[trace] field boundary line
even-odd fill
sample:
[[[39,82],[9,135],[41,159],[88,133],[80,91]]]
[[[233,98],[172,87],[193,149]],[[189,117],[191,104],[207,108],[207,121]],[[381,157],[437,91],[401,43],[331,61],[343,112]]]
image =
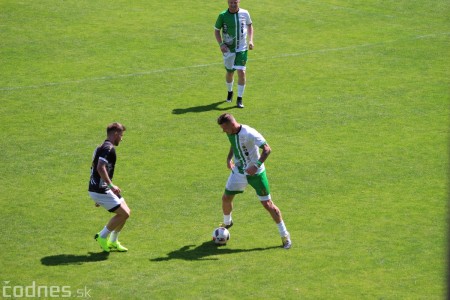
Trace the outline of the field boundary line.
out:
[[[222,65],[222,62],[218,62],[214,63],[202,64],[180,67],[160,69],[146,71],[126,74],[121,74],[106,76],[87,78],[83,79],[58,82],[51,82],[34,85],[5,87],[0,87],[0,91],[10,91],[42,88],[55,86],[59,86],[89,82],[99,81],[114,80],[122,78],[139,77],[154,74],[172,72],[189,69],[204,68],[217,65]],[[443,33],[438,33],[422,35],[418,35],[413,37],[380,42],[369,43],[342,47],[321,49],[295,53],[288,53],[267,57],[249,59],[249,61],[258,61],[263,60],[283,58],[304,56],[323,53],[351,50],[362,48],[372,47],[389,44],[396,43],[403,41],[433,38],[446,35],[450,35],[450,32],[441,32]]]

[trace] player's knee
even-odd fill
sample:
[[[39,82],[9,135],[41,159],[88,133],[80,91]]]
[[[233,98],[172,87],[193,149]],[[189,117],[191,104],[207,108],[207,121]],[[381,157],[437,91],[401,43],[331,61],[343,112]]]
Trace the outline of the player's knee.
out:
[[[125,208],[127,209],[122,209],[118,214],[124,219],[128,219],[130,217],[131,211],[129,208]]]
[[[223,194],[222,199],[223,202],[227,202],[228,203],[232,201],[233,200],[233,196],[231,195],[229,195]]]

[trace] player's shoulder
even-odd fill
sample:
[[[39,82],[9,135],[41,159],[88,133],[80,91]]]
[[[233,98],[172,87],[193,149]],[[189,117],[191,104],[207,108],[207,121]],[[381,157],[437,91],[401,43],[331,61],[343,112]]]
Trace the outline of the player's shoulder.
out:
[[[253,127],[249,127],[251,126],[245,124],[241,124],[241,131],[246,131],[252,128]]]
[[[226,9],[222,11],[219,13],[219,16],[222,16],[228,13],[228,9]]]
[[[246,134],[254,134],[259,132],[254,128],[248,125],[242,124],[240,125],[242,125],[241,129],[241,133]]]
[[[99,147],[105,150],[112,151],[114,150],[114,146],[113,143],[108,140],[105,140],[101,146]]]
[[[243,15],[248,18],[250,18],[250,14],[248,10],[240,8],[238,14],[242,15],[241,16]]]

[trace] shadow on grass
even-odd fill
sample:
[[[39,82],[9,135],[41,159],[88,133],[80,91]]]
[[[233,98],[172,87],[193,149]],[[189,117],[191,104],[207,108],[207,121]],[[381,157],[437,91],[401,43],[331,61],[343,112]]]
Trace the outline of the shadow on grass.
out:
[[[190,113],[195,113],[211,111],[213,110],[222,111],[228,110],[236,108],[236,105],[232,106],[223,108],[219,108],[219,105],[226,102],[227,101],[218,101],[220,102],[212,103],[207,105],[191,107],[187,108],[181,108],[173,109],[172,114],[177,114],[175,115]]]
[[[192,249],[196,245],[190,245],[184,246],[179,249],[168,253],[166,257],[155,258],[149,260],[158,262],[162,261],[166,261],[174,259],[191,260],[218,260],[218,258],[206,258],[209,256],[231,254],[244,252],[263,251],[278,248],[281,246],[275,246],[263,248],[243,249],[232,249],[221,246],[216,245],[213,241],[208,241]]]
[[[94,253],[90,252],[86,255],[81,255],[63,254],[51,256],[44,257],[41,259],[41,263],[47,266],[70,265],[80,265],[84,263],[95,262],[103,261],[108,259],[109,253],[105,252]]]

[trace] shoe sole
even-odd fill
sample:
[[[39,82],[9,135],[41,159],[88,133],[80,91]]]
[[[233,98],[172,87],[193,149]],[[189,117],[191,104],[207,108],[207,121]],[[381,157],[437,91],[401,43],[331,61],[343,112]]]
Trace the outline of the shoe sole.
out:
[[[113,251],[122,252],[127,252],[128,250],[129,249],[123,250],[121,250],[113,246],[109,246],[109,249]]]
[[[222,223],[218,225],[221,227],[225,227],[224,228],[228,229],[232,227],[234,223],[232,221],[230,225],[226,225]]]
[[[120,250],[116,248],[110,248],[111,251],[123,252],[127,252],[129,250]]]

